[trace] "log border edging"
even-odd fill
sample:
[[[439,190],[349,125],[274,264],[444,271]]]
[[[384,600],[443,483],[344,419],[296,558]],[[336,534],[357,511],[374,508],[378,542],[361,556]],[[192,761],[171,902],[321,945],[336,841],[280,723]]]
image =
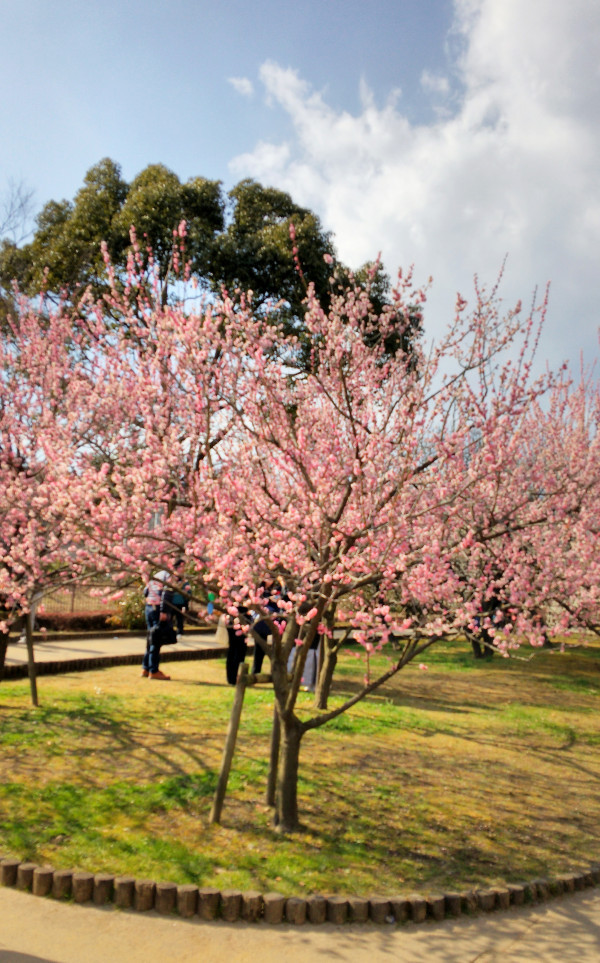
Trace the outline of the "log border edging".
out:
[[[65,660],[59,660],[36,662],[36,676],[56,675],[66,673],[87,671],[126,665],[141,665],[143,652],[131,655],[99,656]],[[205,648],[169,652],[161,649],[161,662],[174,662],[219,659],[225,659],[227,652],[223,647]],[[28,678],[28,665],[26,663],[15,665],[4,665],[3,681],[12,681]]]
[[[389,925],[409,922],[420,923],[505,910],[514,907],[537,904],[592,887],[600,885],[600,862],[586,868],[520,883],[426,895],[417,893],[386,897],[325,896],[320,894],[287,897],[278,893],[243,892],[229,889],[221,891],[212,888],[97,873],[40,866],[28,860],[0,857],[0,885],[14,887],[38,896],[51,896],[56,899],[71,899],[78,904],[89,903],[99,906],[111,903],[117,908],[145,912],[153,910],[161,915],[178,915],[182,919],[198,918],[207,921],[219,919],[225,922],[263,922],[268,924],[317,925],[327,922],[337,924],[370,922],[376,925]]]

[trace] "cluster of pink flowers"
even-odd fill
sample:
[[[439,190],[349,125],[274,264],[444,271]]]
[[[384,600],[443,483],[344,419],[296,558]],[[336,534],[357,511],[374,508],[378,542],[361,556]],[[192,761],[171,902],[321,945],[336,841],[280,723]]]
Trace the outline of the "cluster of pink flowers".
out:
[[[495,297],[479,290],[471,315],[461,298],[446,337],[427,354],[417,334],[408,352],[385,353],[385,339],[425,296],[401,275],[390,306],[376,317],[363,288],[336,295],[326,312],[308,289],[302,341],[284,332],[276,314],[254,313],[249,299],[227,297],[193,311],[168,304],[140,278],[141,261],[133,253],[128,276],[107,302],[85,300],[77,307],[24,304],[2,344],[0,364],[0,485],[1,489],[0,596],[20,611],[60,572],[147,573],[181,555],[194,571],[198,598],[215,591],[219,610],[239,621],[239,603],[261,609],[261,586],[267,578],[285,584],[280,621],[273,628],[289,647],[328,624],[332,614],[349,622],[367,650],[411,628],[426,638],[441,638],[484,623],[505,651],[527,638],[535,645],[541,640],[540,610],[548,630],[596,625],[600,589],[596,511],[600,474],[597,383],[587,379],[574,385],[565,371],[532,379],[531,366],[545,307],[523,318],[520,307],[501,317]],[[186,232],[181,226],[174,236],[179,251]],[[503,618],[489,616],[491,598]]]

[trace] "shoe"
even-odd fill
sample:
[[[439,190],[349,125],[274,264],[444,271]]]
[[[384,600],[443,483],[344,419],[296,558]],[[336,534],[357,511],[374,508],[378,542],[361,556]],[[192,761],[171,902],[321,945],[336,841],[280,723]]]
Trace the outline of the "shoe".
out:
[[[145,669],[142,669],[141,673],[141,677],[144,678],[148,677],[149,675],[149,671]]]
[[[171,677],[165,674],[160,670],[156,671],[158,672],[148,674],[150,679],[166,680],[170,680]]]

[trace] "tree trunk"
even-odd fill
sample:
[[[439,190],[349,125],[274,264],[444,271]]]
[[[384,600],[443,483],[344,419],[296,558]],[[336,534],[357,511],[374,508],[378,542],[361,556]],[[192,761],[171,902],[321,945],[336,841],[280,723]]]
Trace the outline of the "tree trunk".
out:
[[[278,830],[283,833],[293,832],[299,829],[297,795],[298,773],[300,744],[303,732],[301,725],[294,716],[290,718],[284,718],[281,725],[281,740],[275,803],[275,824]]]
[[[315,700],[316,707],[320,710],[326,710],[328,705],[328,699],[335,669],[337,662],[337,648],[332,645],[333,641],[325,637],[323,641],[322,659],[318,679]]]
[[[280,746],[280,733],[281,729],[277,707],[275,704],[273,716],[273,721],[270,745],[270,757],[266,797],[266,802],[268,806],[275,807],[277,776]]]
[[[5,633],[0,633],[0,681],[2,681],[4,674],[5,664],[7,649],[9,641],[9,633],[7,632]]]
[[[36,707],[39,706],[37,690],[37,681],[36,668],[34,656],[33,637],[34,611],[31,608],[25,617],[25,630],[28,658],[28,671],[32,705]]]

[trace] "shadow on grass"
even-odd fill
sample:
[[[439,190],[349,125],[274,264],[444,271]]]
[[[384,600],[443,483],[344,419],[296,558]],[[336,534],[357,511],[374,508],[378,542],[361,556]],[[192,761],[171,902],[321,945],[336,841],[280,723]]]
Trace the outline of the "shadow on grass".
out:
[[[567,724],[554,723],[544,717],[549,705],[544,699],[509,704],[471,701],[458,703],[450,698],[409,696],[394,690],[385,692],[385,701],[401,712],[389,720],[389,727],[399,729],[404,727],[424,738],[445,735],[460,741],[488,748],[500,748],[512,753],[528,752],[539,759],[561,767],[565,771],[585,773],[594,782],[600,781],[600,775],[568,752],[576,746],[582,748],[588,744],[597,744],[600,738],[596,732],[590,733]],[[463,725],[457,727],[437,718],[432,718],[429,713],[457,714],[467,721],[470,714],[479,711],[506,718],[505,731],[484,732],[470,731]],[[348,733],[361,731],[369,727],[364,719],[355,719],[350,715],[343,715],[330,724],[331,728]],[[337,687],[334,694],[349,698],[358,690],[358,686],[345,682]],[[559,743],[553,746],[543,742],[551,738]],[[572,711],[581,713],[581,706],[574,706]],[[569,711],[567,706],[561,705],[561,712]],[[538,714],[532,718],[529,714],[534,711]]]
[[[84,698],[73,708],[43,706],[35,710],[20,711],[3,719],[0,735],[0,746],[7,749],[13,744],[31,749],[40,746],[46,758],[46,769],[51,771],[53,758],[66,757],[76,766],[78,778],[83,785],[94,786],[98,775],[88,767],[92,760],[100,761],[107,769],[119,759],[124,760],[131,769],[134,762],[141,764],[151,755],[151,771],[185,777],[191,768],[208,772],[212,767],[201,751],[202,733],[197,731],[183,733],[171,730],[165,723],[165,716],[148,717],[142,724],[115,715],[115,708],[109,709]],[[37,773],[38,761],[35,754],[19,755],[14,767],[26,773]],[[64,739],[65,726],[69,729],[68,746]],[[177,750],[177,756],[172,752],[175,746]]]
[[[53,708],[3,713],[0,743],[10,746],[10,737],[30,739],[28,759],[36,760],[38,742],[52,767],[53,741],[58,755],[66,725],[74,736],[70,757],[59,772],[70,768],[69,781],[55,787],[34,825],[58,847],[73,834],[81,848],[88,840],[116,866],[122,853],[140,862],[146,854],[153,873],[161,861],[160,879],[175,871],[179,881],[223,881],[214,874],[236,862],[260,890],[282,887],[297,892],[300,864],[308,882],[337,891],[356,892],[366,867],[386,867],[386,887],[406,888],[406,881],[428,889],[542,875],[563,854],[597,849],[597,753],[585,757],[585,739],[595,735],[591,721],[587,732],[551,711],[594,702],[594,690],[580,681],[558,693],[546,684],[555,678],[550,669],[522,674],[518,698],[509,703],[517,673],[498,662],[497,667],[475,665],[477,673],[408,672],[399,686],[387,685],[350,713],[306,738],[301,751],[299,794],[305,832],[285,839],[276,833],[262,804],[266,781],[272,690],[248,693],[220,829],[213,831],[206,822],[233,696],[225,683],[181,680],[181,705],[171,695],[100,700],[79,696],[77,705]],[[36,832],[18,812],[26,797],[4,795],[21,857],[35,858]],[[359,681],[339,675],[332,699],[347,698],[361,689]],[[137,819],[131,839],[111,831],[110,818],[133,817]],[[187,696],[199,685],[215,692],[214,700]],[[36,793],[52,789],[42,768],[38,768]],[[184,838],[176,840],[175,822],[185,823]],[[302,696],[302,711],[313,713],[308,696]],[[581,668],[575,678],[586,679]]]

